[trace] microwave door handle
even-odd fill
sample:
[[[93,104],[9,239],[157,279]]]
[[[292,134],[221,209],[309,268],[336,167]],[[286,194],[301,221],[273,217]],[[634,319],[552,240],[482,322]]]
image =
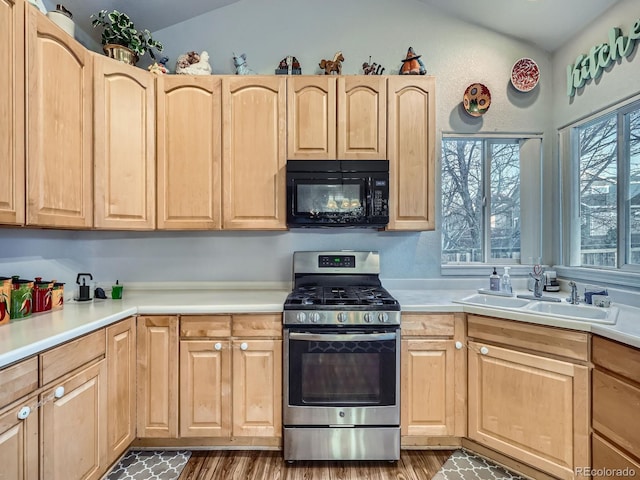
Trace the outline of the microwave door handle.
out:
[[[397,335],[396,332],[385,333],[357,334],[318,334],[308,333],[293,332],[289,333],[289,340],[313,341],[341,341],[345,342],[350,341],[372,341],[395,340]]]

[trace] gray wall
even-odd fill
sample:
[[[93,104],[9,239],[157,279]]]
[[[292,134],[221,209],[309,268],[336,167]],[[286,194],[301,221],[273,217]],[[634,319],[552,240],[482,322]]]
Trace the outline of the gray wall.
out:
[[[544,133],[545,167],[552,165],[552,147],[555,142],[552,113],[557,96],[553,92],[555,78],[550,54],[532,46],[446,16],[428,5],[414,0],[355,0],[348,2],[328,0],[320,4],[311,0],[242,0],[236,3],[153,34],[165,44],[172,68],[178,55],[189,50],[209,51],[214,73],[232,73],[232,52],[246,52],[250,68],[261,74],[272,74],[279,60],[291,53],[298,58],[305,74],[317,73],[316,63],[342,49],[345,58],[343,74],[359,74],[361,65],[370,55],[387,69],[386,73],[396,73],[410,45],[422,56],[429,74],[437,76],[437,107],[438,153],[441,132]],[[440,276],[440,232],[406,233],[366,231],[327,232],[319,230],[287,232],[152,232],[148,233],[80,232],[0,228],[0,275],[20,274],[25,277],[41,276],[73,281],[77,272],[88,271],[101,281],[231,280],[287,281],[290,277],[290,261],[293,250],[348,248],[376,249],[381,251],[383,276],[387,278],[436,278]],[[536,89],[526,95],[516,92],[509,83],[510,66],[520,57],[531,57],[539,64],[542,79]],[[492,105],[487,114],[477,120],[469,116],[461,109],[462,94],[468,84],[483,82],[492,92]],[[545,209],[557,207],[549,196]],[[584,96],[595,94],[591,88]],[[553,254],[545,251],[545,258]]]

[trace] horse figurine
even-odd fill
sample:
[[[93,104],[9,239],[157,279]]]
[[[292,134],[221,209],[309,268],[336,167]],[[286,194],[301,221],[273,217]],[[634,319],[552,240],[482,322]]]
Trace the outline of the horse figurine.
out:
[[[380,65],[376,63],[371,63],[371,55],[369,58],[369,62],[364,62],[362,66],[363,70],[364,75],[382,75],[385,69],[385,68]]]
[[[238,56],[233,52],[233,57],[234,65],[236,69],[236,75],[248,75],[256,73],[248,67],[246,59],[246,54],[244,53]]]
[[[333,60],[328,60],[322,59],[319,64],[320,68],[325,70],[325,75],[329,75],[336,71],[336,75],[341,75],[342,67],[341,62],[343,62],[344,58],[341,51],[338,51],[334,56]]]

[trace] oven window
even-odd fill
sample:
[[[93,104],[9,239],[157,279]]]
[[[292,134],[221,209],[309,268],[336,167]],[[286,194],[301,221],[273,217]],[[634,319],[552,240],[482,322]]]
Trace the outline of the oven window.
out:
[[[396,377],[397,353],[395,340],[373,341],[315,341],[289,340],[289,404],[301,406],[321,406],[325,405],[342,406],[356,405],[363,406],[387,406],[396,404]]]
[[[296,214],[309,214],[316,215],[320,213],[326,214],[327,213],[360,215],[364,215],[364,189],[362,183],[338,183],[334,184],[328,183],[297,183],[296,188]]]

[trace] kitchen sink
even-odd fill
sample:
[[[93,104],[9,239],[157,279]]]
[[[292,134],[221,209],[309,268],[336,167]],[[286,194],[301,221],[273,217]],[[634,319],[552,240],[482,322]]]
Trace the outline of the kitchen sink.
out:
[[[618,307],[603,308],[586,305],[576,305],[568,303],[560,303],[532,302],[521,310],[526,311],[566,318],[605,324],[615,324],[617,319],[618,311]]]
[[[500,308],[518,309],[523,307],[530,303],[528,300],[518,298],[488,295],[484,294],[475,294],[459,300],[460,303],[472,304],[476,305]]]

